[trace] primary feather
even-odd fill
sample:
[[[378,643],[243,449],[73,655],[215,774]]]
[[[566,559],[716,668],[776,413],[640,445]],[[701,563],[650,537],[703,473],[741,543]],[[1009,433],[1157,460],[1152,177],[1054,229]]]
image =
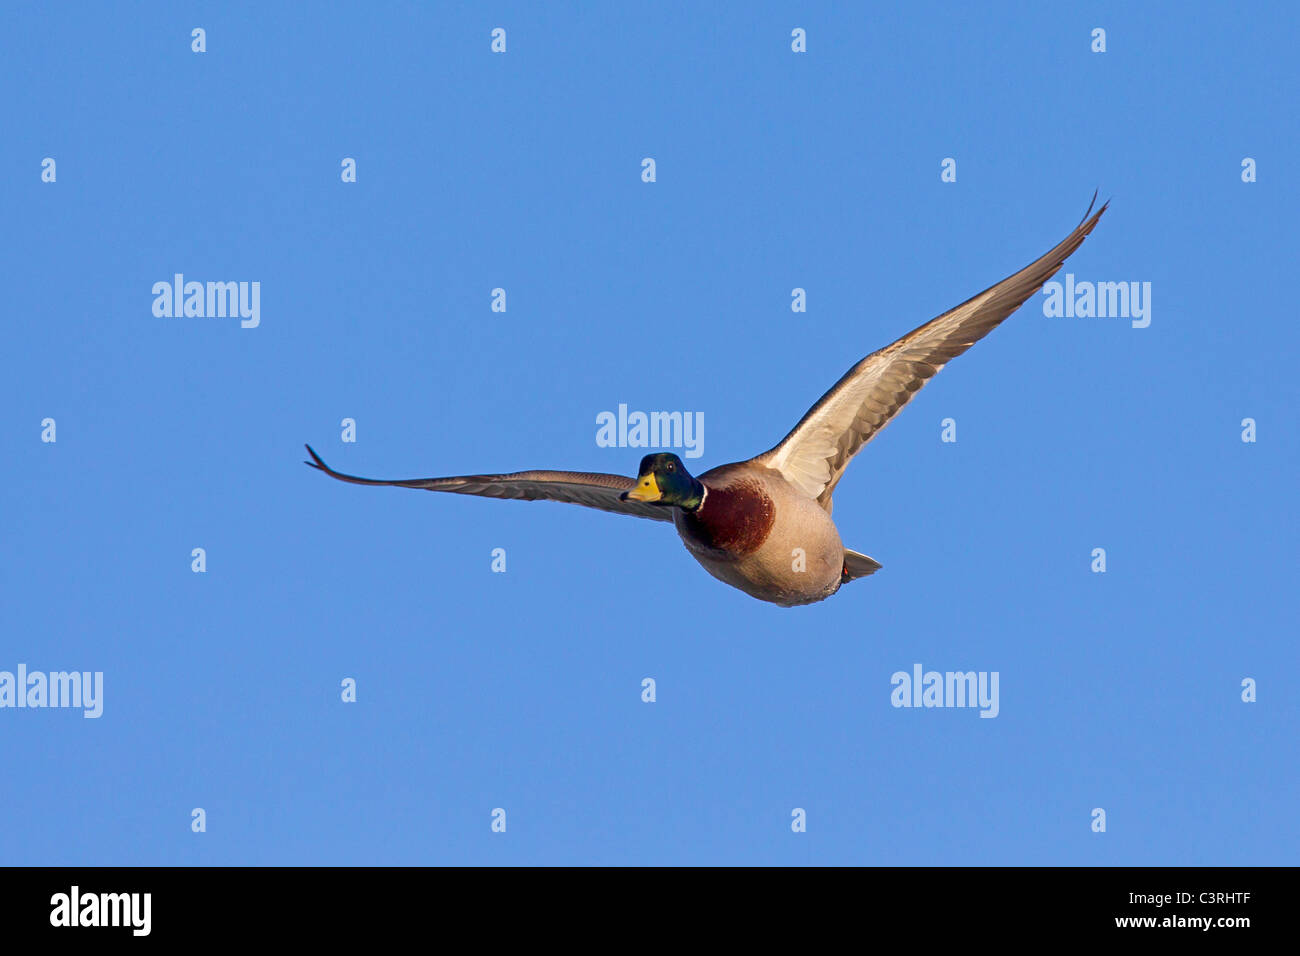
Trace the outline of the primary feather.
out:
[[[620,500],[619,496],[635,486],[635,479],[619,475],[542,470],[513,473],[393,480],[367,479],[338,472],[331,468],[307,445],[312,460],[305,463],[340,481],[370,485],[384,485],[507,499],[534,500],[548,500],[580,505],[605,511],[670,522],[673,516],[668,510],[648,504]]]
[[[751,461],[777,469],[791,484],[829,509],[833,490],[852,459],[948,361],[961,354],[1008,317],[1060,269],[1067,257],[1079,247],[1108,207],[1104,205],[1093,214],[1091,204],[1082,222],[1070,235],[1030,265],[861,360],[848,371],[805,415],[779,445]]]

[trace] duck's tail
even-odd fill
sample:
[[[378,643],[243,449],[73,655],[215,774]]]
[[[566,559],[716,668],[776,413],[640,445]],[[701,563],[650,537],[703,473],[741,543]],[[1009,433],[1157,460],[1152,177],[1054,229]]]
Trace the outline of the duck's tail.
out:
[[[870,557],[851,550],[846,549],[844,553],[844,560],[842,572],[842,583],[846,583],[857,578],[868,576],[880,569],[882,565]]]

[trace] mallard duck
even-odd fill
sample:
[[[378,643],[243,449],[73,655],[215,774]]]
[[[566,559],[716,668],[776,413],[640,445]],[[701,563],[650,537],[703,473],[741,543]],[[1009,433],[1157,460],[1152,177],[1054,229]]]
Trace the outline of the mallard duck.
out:
[[[787,607],[819,602],[836,593],[845,583],[875,573],[882,565],[867,555],[845,548],[831,516],[833,492],[851,460],[941,368],[1002,322],[1054,275],[1095,226],[1108,204],[1093,213],[1096,196],[1082,222],[1058,245],[1026,267],[857,363],[813,406],[777,446],[747,461],[723,465],[693,477],[675,453],[649,454],[642,459],[636,479],[614,474],[548,471],[380,481],[343,474],[331,469],[309,445],[307,464],[341,481],[502,498],[566,502],[620,514],[673,522],[686,548],[710,574],[758,599]]]

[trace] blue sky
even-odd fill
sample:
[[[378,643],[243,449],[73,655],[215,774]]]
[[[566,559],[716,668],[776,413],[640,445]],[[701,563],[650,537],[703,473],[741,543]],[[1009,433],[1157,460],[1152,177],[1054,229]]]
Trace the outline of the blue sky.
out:
[[[1291,5],[759,5],[397,4],[307,9],[285,4],[143,4],[132,10],[7,3],[0,68],[9,343],[4,352],[0,669],[102,671],[103,716],[66,709],[0,709],[0,864],[1280,864],[1297,862],[1296,466],[1295,179],[1297,14]],[[1151,320],[1044,317],[1040,296],[941,373],[853,463],[835,497],[843,541],[885,565],[820,605],[783,611],[721,585],[693,562],[669,526],[571,507],[339,485],[302,466],[304,441],[343,471],[395,478],[548,468],[634,473],[644,449],[598,447],[595,416],[618,407],[703,413],[703,469],[765,451],[856,360],[1028,263],[1072,229],[1098,187],[1112,208],[1066,269],[1080,280],[1151,282]],[[1000,712],[891,707],[893,672],[924,669],[999,672]],[[173,277],[260,282],[260,320],[154,316],[152,286]],[[506,29],[506,53],[490,52],[492,28]],[[791,289],[806,289],[807,312],[791,312]],[[807,53],[791,52],[793,28],[807,30]],[[206,29],[206,53],[191,52],[192,28]]]

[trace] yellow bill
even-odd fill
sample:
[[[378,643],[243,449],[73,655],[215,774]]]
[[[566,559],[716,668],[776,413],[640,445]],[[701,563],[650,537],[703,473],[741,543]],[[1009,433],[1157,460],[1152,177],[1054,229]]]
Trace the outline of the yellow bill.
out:
[[[654,474],[650,473],[640,477],[635,488],[626,493],[626,499],[643,502],[654,502],[659,500],[662,496]]]

